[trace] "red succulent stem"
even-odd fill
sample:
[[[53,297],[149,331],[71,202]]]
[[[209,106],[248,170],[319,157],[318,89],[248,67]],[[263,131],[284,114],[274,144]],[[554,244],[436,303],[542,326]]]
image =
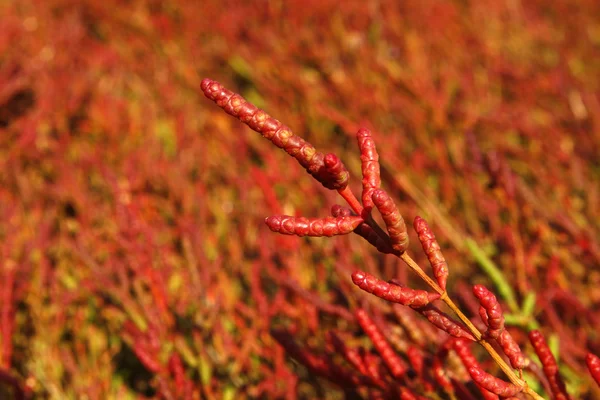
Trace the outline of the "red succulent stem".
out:
[[[458,339],[452,342],[454,349],[467,369],[474,382],[480,387],[502,397],[508,397],[516,395],[524,390],[524,386],[519,386],[509,382],[504,381],[489,374],[483,370],[470,350],[468,341]]]
[[[16,265],[13,260],[6,260],[4,263],[4,277],[2,286],[1,297],[0,321],[1,325],[0,330],[0,336],[2,347],[0,350],[0,367],[10,368],[11,365],[12,351],[14,319],[14,312],[13,308],[14,300],[14,289]]]
[[[154,373],[158,373],[162,368],[162,366],[153,354],[151,354],[146,343],[142,340],[140,340],[135,342],[133,346],[133,350],[136,356],[145,368]]]
[[[396,252],[391,247],[390,237],[383,230],[372,218],[370,212],[365,213],[365,210],[349,186],[348,186],[343,189],[338,190],[338,192],[350,207],[355,214],[362,216],[365,220],[364,227],[359,229],[358,233],[366,239],[378,249],[386,250],[385,253],[391,253]]]
[[[365,291],[388,301],[398,303],[407,306],[422,307],[439,298],[438,293],[432,293],[422,290],[417,290],[403,287],[383,281],[364,271],[355,271],[352,275],[353,283]]]
[[[338,192],[347,203],[356,215],[361,215],[363,211],[363,207],[353,192],[347,185],[344,189],[338,189]]]
[[[589,371],[593,379],[595,380],[599,387],[600,387],[600,358],[592,353],[588,353],[586,357],[586,363]]]
[[[293,133],[290,129],[279,121],[249,102],[240,95],[226,88],[217,81],[206,78],[201,81],[201,89],[207,98],[212,100],[227,113],[235,117],[244,123],[293,157],[317,180],[328,189],[337,190],[345,188],[348,184],[349,174],[346,168],[336,156],[332,154],[325,155],[317,151],[312,145]]]
[[[492,338],[498,338],[504,329],[504,316],[501,307],[494,294],[488,290],[484,285],[475,285],[473,288],[473,293],[480,303],[480,314],[484,323],[488,328],[485,334]]]
[[[513,368],[520,370],[526,367],[528,362],[524,356],[518,344],[512,336],[509,331],[505,329],[500,334],[496,340],[509,360]]]
[[[486,372],[479,366],[467,368],[469,373],[476,384],[484,389],[502,397],[507,397],[514,396],[523,391],[524,388],[502,380],[491,375]]]
[[[432,304],[429,304],[424,307],[417,308],[412,307],[418,312],[424,316],[434,326],[454,337],[466,339],[472,341],[476,341],[476,340],[466,327],[465,327],[440,310]]]
[[[391,244],[389,241],[389,237],[379,228],[380,235],[372,226],[380,227],[372,220],[370,213],[368,215],[368,221],[370,221],[371,225],[365,221],[357,226],[354,232],[366,240],[379,251],[384,254],[390,254],[397,253],[391,248]],[[351,209],[335,204],[337,205],[332,206],[331,212],[334,217],[345,217],[354,215]]]
[[[313,353],[308,349],[299,347],[287,332],[279,330],[272,330],[271,334],[275,339],[286,351],[290,355],[306,367],[313,373],[317,375],[328,379],[332,382],[342,386],[348,387],[367,386],[374,387],[378,386],[373,380],[367,377],[357,375],[345,368],[338,366],[328,357],[318,355]]]
[[[375,189],[372,193],[372,201],[379,211],[386,226],[392,246],[392,248],[400,253],[404,253],[408,246],[409,242],[408,234],[404,220],[396,205],[388,193],[381,189]]]
[[[445,291],[446,289],[447,278],[449,273],[447,264],[435,236],[427,223],[423,218],[417,216],[414,220],[413,226],[418,235],[418,237],[423,249],[426,254],[432,268],[433,273],[441,289]]]
[[[399,357],[396,354],[387,340],[364,309],[357,309],[355,312],[355,316],[359,324],[363,330],[371,340],[375,348],[380,355],[384,363],[394,378],[401,378],[406,372],[408,368],[405,362]]]
[[[327,341],[332,344],[336,352],[342,355],[346,361],[359,371],[362,375],[370,377],[380,387],[385,387],[385,382],[378,376],[372,376],[366,365],[365,361],[358,350],[349,347],[338,335],[331,331],[327,332]]]
[[[437,383],[440,386],[449,394],[454,394],[454,389],[452,381],[445,370],[443,365],[443,361],[446,357],[448,353],[448,347],[442,346],[434,356],[432,364],[432,372],[433,378]]]
[[[320,237],[324,236],[328,237],[347,234],[351,233],[363,221],[362,217],[357,216],[316,218],[296,217],[284,215],[266,217],[265,222],[272,231],[288,235]]]
[[[560,375],[557,363],[555,358],[547,344],[545,339],[541,332],[537,330],[534,330],[529,333],[529,338],[532,345],[541,362],[544,373],[548,379],[554,400],[568,400],[572,398],[567,393],[565,384]]]
[[[363,177],[362,182],[362,197],[363,205],[369,214],[374,205],[372,199],[372,194],[374,190],[379,188],[381,184],[380,171],[379,156],[376,149],[375,143],[369,130],[365,128],[360,128],[357,133],[357,138],[360,151],[361,167]]]
[[[240,96],[226,89],[217,82],[205,78],[202,82],[201,87],[206,96],[215,102],[227,112],[246,124],[292,156],[316,179],[327,188],[337,190],[357,216],[361,216],[364,220],[354,227],[355,231],[385,253],[389,244],[392,249],[391,253],[400,258],[430,286],[436,293],[399,287],[377,279],[362,271],[354,272],[353,277],[354,283],[363,289],[385,299],[418,308],[423,307],[439,297],[450,308],[506,374],[514,385],[536,399],[541,399],[506,363],[481,333],[448,296],[445,290],[447,266],[441,263],[434,247],[428,245],[427,249],[434,255],[437,265],[433,268],[437,282],[430,278],[414,260],[405,252],[408,246],[408,235],[403,218],[390,196],[383,190],[379,189],[380,184],[378,156],[368,130],[360,130],[357,135],[361,152],[363,179],[363,201],[362,205],[347,185],[349,175],[340,160],[332,154],[327,155],[317,152],[314,147],[294,134],[283,124],[248,102]],[[309,233],[303,221],[295,226],[284,226],[283,220],[272,221],[275,228],[289,234]],[[512,339],[505,329],[498,338],[498,343],[506,337],[506,344],[513,355],[518,359],[510,361],[513,367],[520,364],[517,356],[521,357],[517,346],[512,346],[508,339]],[[369,209],[374,205],[379,209],[389,234],[385,233],[372,218]],[[482,384],[488,384],[487,375],[479,378]],[[430,241],[430,237],[424,237],[425,241]],[[511,388],[506,389],[506,393],[510,393]]]

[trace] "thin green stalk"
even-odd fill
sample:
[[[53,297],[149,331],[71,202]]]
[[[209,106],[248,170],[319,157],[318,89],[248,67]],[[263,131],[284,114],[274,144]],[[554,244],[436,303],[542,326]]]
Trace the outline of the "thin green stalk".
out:
[[[471,237],[467,237],[465,240],[466,247],[470,252],[482,269],[493,282],[502,298],[504,299],[513,313],[517,313],[521,310],[516,300],[515,294],[510,284],[506,279],[503,273]]]

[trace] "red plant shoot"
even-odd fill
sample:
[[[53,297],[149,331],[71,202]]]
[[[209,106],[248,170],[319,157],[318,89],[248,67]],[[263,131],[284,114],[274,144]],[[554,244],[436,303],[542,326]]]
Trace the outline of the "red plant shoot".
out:
[[[218,82],[208,79],[204,79],[201,84],[201,89],[208,98],[212,100],[227,113],[237,118],[244,123],[293,157],[312,175],[328,189],[342,190],[347,186],[349,176],[348,172],[339,159],[334,155],[324,155],[316,150],[313,146],[294,134],[288,127],[247,101],[241,96],[225,88]]]
[[[599,1],[446,1],[318,2],[126,1],[5,0],[0,7],[0,399],[89,398],[228,399],[413,399],[460,400],[600,398],[600,271],[600,189],[599,182],[600,124]],[[461,346],[471,354],[463,363]]]
[[[477,285],[472,289],[480,304],[480,315],[488,330],[482,334],[447,295],[446,290],[449,268],[433,233],[426,222],[420,217],[415,218],[414,227],[432,268],[436,282],[428,276],[407,253],[409,238],[405,222],[398,208],[388,193],[381,188],[379,157],[370,133],[367,129],[359,129],[357,136],[361,156],[362,188],[362,206],[348,185],[349,173],[335,154],[324,155],[317,153],[313,146],[293,134],[287,127],[216,82],[206,79],[202,83],[203,92],[227,112],[236,117],[297,159],[302,166],[327,188],[337,190],[351,208],[336,205],[331,209],[332,217],[314,218],[283,216],[268,217],[265,221],[271,230],[287,235],[308,236],[330,236],[357,233],[382,253],[391,254],[403,260],[434,292],[409,288],[381,280],[366,272],[359,270],[352,274],[352,282],[363,290],[385,300],[410,307],[425,317],[431,324],[455,338],[455,348],[461,356],[471,377],[485,398],[514,396],[523,391],[535,399],[541,398],[510,368],[487,340],[496,340],[509,360],[512,367],[521,371],[527,364],[519,346],[504,327],[504,318],[500,304],[494,294],[481,285]],[[395,377],[403,376],[405,369],[401,360],[363,310],[357,310],[354,315],[373,343],[384,363]],[[345,353],[345,358],[357,369],[360,375],[342,374],[338,380],[354,385],[365,385],[369,382],[382,382],[371,355],[365,354],[363,363],[356,358],[356,354],[346,349],[334,338],[334,347]],[[276,338],[308,368],[329,379],[335,379],[334,366],[325,361],[300,350],[277,333]],[[511,381],[504,381],[485,372],[468,351],[466,343],[475,341],[482,345]],[[441,299],[459,317],[457,321],[433,306],[432,302]],[[374,206],[378,209],[385,224],[387,235],[371,217],[370,212]],[[408,389],[400,389],[401,398],[414,396]],[[443,383],[440,366],[436,364],[438,380]],[[444,382],[445,391],[452,393]]]
[[[534,330],[529,333],[529,338],[540,360],[544,372],[549,382],[552,393],[554,399],[559,400],[568,400],[572,398],[567,394],[565,385],[559,373],[558,366],[554,357],[543,336],[540,331]]]
[[[339,217],[312,218],[296,217],[282,215],[280,216],[273,216],[265,218],[265,222],[272,231],[288,235],[321,237],[324,236],[329,237],[339,235],[343,235],[351,233],[359,224],[363,222],[362,218],[357,216]]]
[[[439,298],[439,295],[421,290],[417,290],[406,288],[377,279],[376,277],[363,271],[357,271],[352,274],[353,283],[365,291],[368,292],[388,301],[401,304],[407,306],[418,307],[422,307]]]
[[[393,249],[402,254],[407,248],[409,243],[409,239],[405,223],[397,207],[389,195],[383,190],[377,189],[372,192],[372,199],[374,204],[381,214],[387,228]]]
[[[591,375],[598,385],[600,388],[600,357],[597,356],[589,352],[586,356],[586,363]]]
[[[425,220],[418,216],[414,220],[414,228],[417,233],[423,249],[432,267],[433,273],[441,289],[445,291],[448,274],[448,266],[443,256],[439,245],[437,242],[433,233]]]
[[[384,363],[394,378],[399,378],[404,375],[408,368],[405,362],[399,357],[396,354],[378,328],[366,312],[364,309],[357,309],[355,312],[356,319],[363,330],[371,340],[376,350],[381,356]]]
[[[480,302],[480,314],[488,328],[486,335],[494,339],[498,338],[504,329],[504,318],[501,307],[493,293],[492,293],[482,285],[475,285],[473,288],[473,294],[477,297]]]
[[[357,133],[357,138],[360,152],[361,166],[363,178],[362,183],[362,198],[363,206],[369,213],[373,206],[372,195],[374,190],[379,188],[381,184],[379,158],[374,141],[369,130],[365,128],[361,128]]]

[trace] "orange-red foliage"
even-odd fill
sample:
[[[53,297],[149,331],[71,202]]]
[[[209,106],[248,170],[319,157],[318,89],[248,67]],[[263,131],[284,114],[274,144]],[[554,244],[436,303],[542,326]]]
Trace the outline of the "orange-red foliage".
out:
[[[447,292],[455,293],[462,283],[487,285],[508,308],[468,242],[469,238],[500,268],[520,307],[530,293],[538,294],[532,313],[510,308],[513,338],[529,357],[526,333],[533,325],[553,334],[560,343],[559,361],[573,398],[598,398],[599,390],[586,371],[586,354],[600,354],[597,328],[600,324],[600,207],[600,57],[600,4],[597,0],[515,1],[480,0],[435,2],[414,0],[367,2],[312,1],[154,0],[10,0],[0,2],[0,398],[22,397],[47,398],[339,398],[344,391],[289,360],[269,331],[277,328],[294,335],[294,343],[315,351],[312,360],[328,359],[345,372],[349,363],[326,342],[326,333],[335,330],[358,350],[372,383],[387,380],[385,366],[351,317],[358,306],[367,309],[401,358],[408,359],[408,348],[416,346],[424,358],[423,374],[409,373],[397,390],[404,396],[455,393],[458,399],[478,395],[466,370],[438,362],[427,372],[447,334],[424,326],[403,324],[388,304],[366,296],[351,283],[351,272],[357,268],[378,277],[394,277],[412,287],[417,280],[358,237],[302,239],[272,234],[262,221],[273,214],[325,216],[337,194],[315,185],[298,165],[209,102],[200,90],[202,77],[214,78],[277,118],[325,154],[335,152],[351,172],[349,186],[360,187],[361,164],[354,137],[359,128],[369,128],[381,161],[381,182],[406,219],[422,214],[429,222],[450,269]],[[347,397],[381,397],[386,393],[374,387],[346,391]],[[407,249],[422,266],[428,262],[415,239]],[[477,315],[478,304],[466,289],[460,303]],[[482,360],[485,370],[495,376],[499,371]]]

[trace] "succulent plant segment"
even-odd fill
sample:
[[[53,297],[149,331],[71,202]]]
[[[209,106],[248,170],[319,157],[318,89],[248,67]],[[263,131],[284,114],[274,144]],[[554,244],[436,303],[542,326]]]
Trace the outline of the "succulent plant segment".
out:
[[[595,381],[598,385],[600,388],[600,357],[597,356],[591,353],[588,353],[586,357],[586,363],[590,373]]]
[[[273,216],[265,218],[265,222],[272,231],[288,235],[322,237],[324,236],[329,237],[348,234],[354,231],[363,221],[362,217],[355,216],[314,218],[296,217],[283,215],[281,216]]]
[[[311,145],[298,136],[293,134],[289,128],[276,119],[247,101],[241,96],[225,88],[218,82],[207,78],[202,81],[201,88],[205,95],[212,100],[227,113],[235,117],[278,147],[282,149],[299,162],[302,167],[327,188],[337,190],[345,188],[348,183],[349,174],[342,162],[334,154],[325,154],[319,152]]]
[[[438,284],[442,290],[446,289],[447,278],[449,273],[447,264],[442,253],[439,245],[436,240],[434,235],[426,221],[420,216],[415,217],[413,225],[415,230],[418,235],[419,240],[428,259],[432,268],[433,274],[436,279]]]
[[[497,339],[504,329],[504,316],[501,307],[494,294],[489,291],[484,285],[475,285],[473,288],[473,293],[480,303],[480,308],[479,312],[481,317],[488,329],[484,334],[491,338]]]
[[[428,304],[440,296],[436,293],[432,293],[422,290],[418,290],[402,287],[395,284],[383,281],[363,271],[357,271],[352,274],[352,279],[355,285],[365,291],[385,300],[403,305],[417,308],[422,307]]]
[[[370,339],[373,345],[382,358],[383,362],[393,377],[397,379],[401,378],[407,371],[408,367],[402,358],[399,357],[395,352],[384,336],[365,310],[357,309],[355,315],[358,323],[366,334]]]
[[[360,153],[362,180],[362,191],[359,202],[349,186],[349,173],[336,155],[317,153],[313,146],[292,134],[290,129],[216,82],[206,78],[202,83],[203,92],[227,112],[245,123],[294,157],[325,187],[337,190],[349,207],[334,205],[331,209],[332,216],[315,218],[280,215],[267,217],[265,222],[272,231],[286,235],[326,237],[356,233],[383,254],[390,254],[400,259],[430,286],[431,291],[406,287],[395,278],[385,281],[363,270],[358,270],[351,274],[352,282],[362,290],[386,301],[407,307],[420,314],[434,327],[448,335],[444,350],[433,357],[434,380],[451,396],[457,396],[454,386],[450,384],[444,371],[443,361],[452,350],[461,360],[469,376],[484,398],[513,398],[522,392],[535,399],[542,399],[522,378],[522,372],[531,363],[522,352],[519,345],[505,327],[505,317],[500,303],[492,291],[480,284],[473,286],[472,293],[478,304],[478,314],[486,330],[480,331],[450,298],[446,290],[449,274],[449,268],[434,234],[425,220],[417,216],[412,224],[431,267],[434,279],[430,278],[408,254],[409,234],[401,212],[387,191],[382,189],[380,161],[371,132],[363,127],[356,134]],[[328,334],[327,341],[354,368],[354,372],[347,371],[330,359],[304,351],[278,331],[273,333],[276,340],[295,358],[316,374],[342,385],[367,388],[371,396],[418,398],[412,388],[403,386],[388,388],[386,383],[392,381],[405,382],[409,366],[395,351],[392,345],[396,341],[386,336],[366,310],[358,308],[354,312],[354,317],[371,342],[387,372],[379,370],[373,362],[376,355],[355,350],[345,345],[335,333]],[[531,331],[530,339],[541,361],[555,399],[568,398],[554,361],[538,331]],[[469,346],[476,342],[485,349],[506,375],[507,381],[484,371],[471,352]],[[406,353],[417,376],[423,377],[423,353],[412,346]],[[457,316],[453,317],[443,312],[434,304],[436,300],[445,303]],[[371,212],[374,208],[378,210],[385,225],[385,231],[376,223]],[[588,361],[593,377],[598,368],[596,359],[590,356]],[[510,365],[496,352],[497,347],[508,358]]]
[[[371,132],[367,129],[361,128],[357,133],[358,146],[360,151],[361,167],[363,177],[362,182],[362,199],[363,205],[369,212],[373,207],[372,195],[374,190],[380,188],[381,184],[379,157]]]
[[[570,400],[571,398],[566,391],[566,387],[559,373],[556,360],[549,347],[544,337],[541,332],[537,330],[534,330],[529,333],[529,338],[540,361],[544,372],[548,380],[551,390],[554,399],[561,400]]]
[[[390,240],[392,249],[402,254],[408,248],[409,240],[407,229],[404,220],[397,207],[390,196],[383,189],[377,189],[372,192],[371,197],[374,205],[380,212],[386,226]]]

